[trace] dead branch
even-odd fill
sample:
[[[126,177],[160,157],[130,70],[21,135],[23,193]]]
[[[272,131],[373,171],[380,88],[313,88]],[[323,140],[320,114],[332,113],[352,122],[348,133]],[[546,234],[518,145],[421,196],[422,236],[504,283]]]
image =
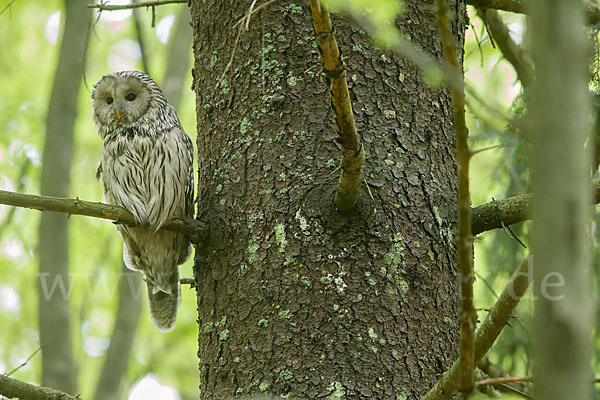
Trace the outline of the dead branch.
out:
[[[506,226],[531,219],[530,211],[533,194],[525,194],[502,200],[495,200],[472,209],[472,226],[473,234],[476,235],[486,231],[502,228],[504,223]],[[595,204],[600,203],[600,179],[592,180],[592,191],[595,195],[594,200]]]

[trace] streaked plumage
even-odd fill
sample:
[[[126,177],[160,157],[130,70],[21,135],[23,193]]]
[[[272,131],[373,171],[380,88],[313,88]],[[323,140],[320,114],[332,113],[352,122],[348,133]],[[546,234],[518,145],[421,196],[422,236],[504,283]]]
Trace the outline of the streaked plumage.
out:
[[[167,102],[160,88],[149,76],[137,71],[124,71],[103,76],[95,86],[92,95],[95,121],[99,135],[103,141],[103,150],[97,176],[102,175],[106,201],[123,207],[132,212],[138,223],[148,225],[149,228],[118,225],[118,229],[124,240],[123,258],[128,268],[145,273],[148,288],[149,306],[153,323],[162,332],[171,330],[175,326],[176,312],[181,300],[178,266],[189,257],[191,247],[184,235],[158,229],[171,217],[193,217],[193,146],[189,137],[184,131],[174,109]]]

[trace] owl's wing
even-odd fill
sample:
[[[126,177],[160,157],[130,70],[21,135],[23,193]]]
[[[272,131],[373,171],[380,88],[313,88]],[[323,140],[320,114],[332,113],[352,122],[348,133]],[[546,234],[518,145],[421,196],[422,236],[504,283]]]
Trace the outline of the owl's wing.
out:
[[[170,218],[177,217],[193,217],[193,193],[194,189],[193,178],[193,146],[191,140],[181,127],[177,126],[170,129],[168,133],[164,134],[162,140],[158,140],[153,150],[154,153],[147,172],[153,178],[149,183],[150,200],[147,209],[149,221],[155,226],[159,227]]]

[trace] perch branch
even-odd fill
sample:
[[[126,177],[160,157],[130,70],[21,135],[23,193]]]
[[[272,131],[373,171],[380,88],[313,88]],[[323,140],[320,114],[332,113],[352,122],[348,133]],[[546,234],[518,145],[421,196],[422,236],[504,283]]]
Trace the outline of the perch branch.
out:
[[[480,17],[486,24],[494,41],[498,46],[503,55],[514,68],[524,88],[529,87],[533,81],[533,73],[532,64],[523,50],[510,36],[508,28],[504,23],[501,17],[497,11],[493,9],[484,9],[478,8],[477,12]]]
[[[524,14],[529,13],[527,1],[523,0],[467,0],[467,4],[480,8],[494,9]],[[584,2],[584,8],[587,24],[595,24],[600,22],[600,6],[590,3]]]
[[[465,108],[464,87],[461,67],[456,52],[456,45],[447,15],[449,11],[447,0],[435,0],[437,25],[443,43],[444,53],[448,69],[456,76],[460,76],[459,86],[450,85],[454,122],[457,140],[458,178],[458,211],[457,234],[457,247],[461,285],[460,340],[460,354],[459,358],[460,370],[460,392],[469,393],[473,391],[474,350],[474,337],[477,318],[476,311],[473,304],[473,287],[474,277],[472,259],[473,236],[471,232],[471,214],[469,184],[469,169],[470,153],[468,145],[468,132],[465,119]]]
[[[28,208],[43,211],[52,211],[66,213],[70,215],[82,215],[97,218],[112,220],[119,224],[136,225],[133,214],[121,207],[113,205],[76,199],[72,199],[24,194],[0,190],[0,204],[18,207]],[[207,228],[203,222],[190,218],[174,218],[166,222],[162,227],[162,229],[184,234],[189,236],[193,242],[196,242],[206,234]]]
[[[530,210],[533,197],[532,193],[501,200],[496,200],[479,206],[472,209],[473,216],[472,221],[472,230],[475,235],[491,230],[501,228],[503,223],[507,226],[513,224],[527,220],[531,218]],[[592,191],[595,195],[594,200],[595,204],[600,203],[600,179],[592,180]]]
[[[139,8],[146,7],[152,7],[170,4],[188,3],[188,0],[157,0],[159,1],[154,1],[135,3],[115,5],[109,5],[103,2],[99,4],[89,4],[87,8],[96,8],[102,11],[124,10],[129,9]]]
[[[0,394],[10,399],[17,398],[31,400],[82,400],[79,396],[75,397],[55,389],[44,387],[34,385],[14,379],[0,373]]]
[[[365,162],[365,152],[357,132],[346,79],[346,68],[335,38],[328,10],[317,0],[310,0],[311,13],[317,44],[320,52],[324,70],[328,82],[333,110],[342,147],[342,153],[341,172],[335,197],[335,205],[341,213],[350,213],[355,207],[362,180],[362,173]]]
[[[499,298],[490,310],[487,317],[476,332],[474,344],[475,352],[474,362],[477,364],[489,350],[510,318],[514,309],[522,297],[529,286],[532,278],[528,269],[529,265],[529,257],[526,257],[511,277],[508,283]],[[458,388],[459,375],[460,370],[458,361],[455,361],[450,369],[444,373],[438,382],[427,394],[422,400],[435,400],[450,399]]]

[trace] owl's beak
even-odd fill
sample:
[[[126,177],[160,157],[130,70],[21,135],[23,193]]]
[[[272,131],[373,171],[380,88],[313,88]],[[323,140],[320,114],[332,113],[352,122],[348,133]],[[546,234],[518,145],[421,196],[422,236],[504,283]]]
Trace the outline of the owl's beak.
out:
[[[115,112],[117,119],[120,119],[121,113],[119,109],[117,108],[116,107]]]

